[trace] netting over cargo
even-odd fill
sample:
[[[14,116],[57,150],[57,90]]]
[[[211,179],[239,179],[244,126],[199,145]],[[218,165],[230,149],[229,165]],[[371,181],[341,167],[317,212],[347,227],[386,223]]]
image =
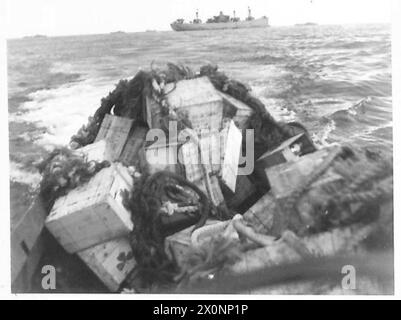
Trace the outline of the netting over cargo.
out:
[[[206,281],[213,281],[246,274],[277,265],[287,266],[323,257],[330,258],[358,253],[365,254],[378,247],[392,248],[392,159],[372,150],[346,146],[333,146],[321,149],[317,148],[304,127],[296,123],[281,123],[273,118],[264,104],[253,95],[249,87],[228,77],[215,66],[208,65],[195,72],[186,67],[168,64],[166,69],[141,71],[130,80],[123,80],[104,98],[96,112],[71,140],[69,148],[53,152],[42,165],[43,178],[41,194],[55,214],[49,215],[46,222],[48,228],[65,249],[78,255],[110,290],[133,289],[137,292],[168,290],[187,291]],[[253,139],[249,139],[246,129],[251,130]],[[267,282],[261,291],[269,292]],[[232,290],[245,290],[243,285]],[[245,170],[250,161],[252,170]],[[253,157],[246,157],[250,149]],[[283,276],[275,270],[278,279]]]

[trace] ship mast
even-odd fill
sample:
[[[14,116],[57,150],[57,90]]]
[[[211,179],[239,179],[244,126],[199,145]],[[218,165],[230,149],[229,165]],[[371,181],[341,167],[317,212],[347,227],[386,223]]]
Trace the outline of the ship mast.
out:
[[[196,9],[196,17],[193,21],[193,23],[198,24],[202,23],[201,22],[201,20],[199,18],[199,9]]]
[[[233,10],[233,17],[231,19],[232,22],[238,22],[240,19],[236,17],[236,12],[237,11]]]
[[[245,19],[248,21],[254,20],[254,19],[251,14],[251,9],[248,5],[248,17]]]

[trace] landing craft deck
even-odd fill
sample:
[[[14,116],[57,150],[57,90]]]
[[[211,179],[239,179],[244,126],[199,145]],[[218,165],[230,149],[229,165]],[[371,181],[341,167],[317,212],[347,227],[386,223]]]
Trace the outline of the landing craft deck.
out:
[[[165,281],[178,289],[185,283],[196,286],[199,280],[207,280],[212,287],[224,271],[239,276],[261,267],[284,264],[312,257],[331,256],[339,252],[355,253],[354,248],[369,249],[362,242],[375,231],[374,226],[391,217],[392,208],[383,209],[378,207],[378,201],[388,201],[392,195],[392,163],[379,155],[367,151],[338,147],[324,157],[329,148],[316,150],[305,128],[301,134],[289,124],[276,122],[258,99],[251,94],[246,86],[225,76],[213,66],[204,66],[199,73],[171,64],[165,73],[176,76],[165,85],[157,98],[168,100],[167,111],[160,114],[162,122],[170,121],[173,114],[181,133],[186,131],[193,140],[193,147],[184,160],[200,159],[200,166],[192,170],[193,163],[184,163],[185,171],[171,173],[162,166],[150,173],[148,165],[134,167],[141,154],[156,150],[155,159],[165,159],[166,145],[159,140],[155,145],[144,147],[146,129],[160,129],[154,121],[147,122],[150,128],[146,128],[147,114],[139,111],[146,110],[146,99],[136,100],[143,102],[129,105],[134,111],[121,116],[118,109],[97,109],[104,123],[86,127],[81,133],[98,139],[92,141],[84,140],[81,151],[68,150],[61,154],[54,153],[45,161],[42,184],[49,193],[61,188],[61,192],[53,195],[54,206],[46,220],[46,226],[68,252],[77,253],[85,263],[112,292],[125,288],[136,293]],[[249,123],[263,150],[260,161],[263,177],[268,179],[270,189],[262,188],[263,179],[252,173],[240,178],[238,157],[243,146],[244,131],[236,128],[234,121],[238,111],[247,109],[242,103],[246,104],[255,113]],[[121,94],[130,104],[134,97],[144,97],[143,73],[138,73],[122,91],[113,91],[112,98]],[[235,112],[224,113],[224,102],[219,90],[229,93],[241,100],[241,104],[226,96]],[[24,251],[41,228],[32,228],[36,233],[14,243]],[[230,124],[223,138],[223,157],[220,156],[220,130],[211,130],[221,124]],[[179,267],[185,272],[178,274],[168,271],[165,266]],[[207,130],[214,140],[202,140],[202,128]],[[117,154],[109,159],[107,144]],[[101,161],[107,158],[112,162],[107,169]],[[148,76],[154,76],[154,81],[164,81],[149,71]],[[217,154],[217,167],[209,161]],[[200,110],[206,116],[199,121]],[[216,220],[222,220],[214,225],[209,225]],[[292,292],[289,285],[285,292]],[[338,180],[344,181],[339,188]],[[85,152],[89,155],[76,156]],[[126,165],[119,163],[123,158]]]

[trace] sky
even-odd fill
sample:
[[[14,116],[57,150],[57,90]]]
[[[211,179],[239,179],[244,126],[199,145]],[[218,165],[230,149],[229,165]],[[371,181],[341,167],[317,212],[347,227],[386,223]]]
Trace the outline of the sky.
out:
[[[200,18],[204,20],[222,11],[230,16],[235,9],[238,17],[244,18],[247,14],[247,7],[251,6],[253,17],[269,16],[271,25],[292,25],[298,23],[313,22],[321,24],[383,23],[391,23],[391,0],[217,0],[89,0],[1,0],[5,5],[5,26],[7,38],[12,38],[40,34],[52,36],[57,35],[95,34],[117,31],[132,32],[150,30],[169,30],[171,22],[178,18],[189,20],[194,18],[196,9],[199,10]]]

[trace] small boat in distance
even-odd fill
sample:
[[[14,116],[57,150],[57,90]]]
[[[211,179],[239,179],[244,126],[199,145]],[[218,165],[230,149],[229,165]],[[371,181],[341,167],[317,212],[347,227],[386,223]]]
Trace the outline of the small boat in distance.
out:
[[[262,18],[256,19],[251,15],[251,10],[248,6],[248,16],[245,20],[241,21],[240,18],[236,17],[236,11],[233,12],[233,17],[226,15],[221,11],[219,15],[208,19],[204,24],[200,18],[199,20],[199,14],[196,10],[196,18],[189,23],[185,23],[183,19],[177,19],[175,22],[171,23],[171,26],[174,31],[185,31],[208,30],[235,29],[250,28],[258,28],[269,27],[269,21],[268,17],[264,16]]]
[[[307,23],[303,23],[295,24],[295,26],[316,26],[319,24],[311,22],[305,22]]]
[[[22,39],[45,39],[49,38],[45,35],[39,34],[35,35],[22,37],[24,38]]]
[[[119,30],[119,31],[110,32],[111,35],[121,35],[126,34],[126,32],[122,31]]]

